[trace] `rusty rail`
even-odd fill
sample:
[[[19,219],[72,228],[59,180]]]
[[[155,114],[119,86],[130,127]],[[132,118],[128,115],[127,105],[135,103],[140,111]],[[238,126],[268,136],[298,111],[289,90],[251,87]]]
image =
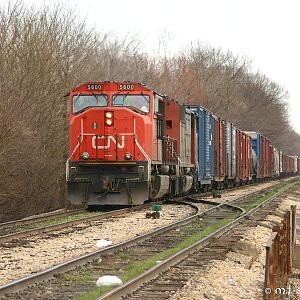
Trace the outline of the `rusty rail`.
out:
[[[264,300],[274,300],[280,296],[287,294],[288,290],[287,284],[288,282],[288,277],[292,271],[292,262],[295,240],[296,236],[295,232],[296,228],[295,224],[296,222],[296,206],[291,206],[292,208],[285,213],[280,225],[274,226],[272,230],[272,233],[266,244],[266,257],[265,272],[264,295]]]

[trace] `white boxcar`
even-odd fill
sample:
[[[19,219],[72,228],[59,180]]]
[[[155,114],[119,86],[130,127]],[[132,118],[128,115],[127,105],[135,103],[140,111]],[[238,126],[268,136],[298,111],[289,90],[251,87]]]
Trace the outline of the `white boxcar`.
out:
[[[236,129],[235,125],[229,122],[225,122],[225,144],[226,162],[227,166],[226,175],[227,179],[232,180],[230,179],[235,179],[237,174],[236,157]]]
[[[273,146],[274,162],[273,160],[274,166],[273,170],[274,172],[273,176],[278,177],[280,176],[280,151],[274,147]]]

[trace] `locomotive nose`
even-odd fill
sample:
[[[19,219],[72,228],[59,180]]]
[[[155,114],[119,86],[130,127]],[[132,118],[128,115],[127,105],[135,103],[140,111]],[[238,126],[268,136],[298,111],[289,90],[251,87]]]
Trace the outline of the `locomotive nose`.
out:
[[[84,122],[84,132],[85,134],[81,149],[80,157],[85,160],[94,161],[92,160],[99,161],[97,160],[106,161],[128,161],[137,159],[137,151],[135,143],[135,128],[136,118],[130,110],[111,107],[106,109],[100,108],[95,108],[91,109],[82,117]]]

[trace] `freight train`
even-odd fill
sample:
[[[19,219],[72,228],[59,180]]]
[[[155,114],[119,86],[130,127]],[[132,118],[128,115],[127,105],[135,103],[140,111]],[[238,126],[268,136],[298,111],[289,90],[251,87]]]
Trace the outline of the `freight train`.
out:
[[[102,205],[138,205],[149,199],[154,199],[185,194],[191,191],[202,192],[255,182],[286,175],[298,174],[300,170],[300,158],[286,155],[271,145],[269,139],[260,133],[239,130],[233,123],[223,120],[205,108],[197,105],[182,105],[167,96],[157,93],[141,83],[131,82],[92,82],[81,85],[69,93],[69,155],[66,165],[66,177],[68,184],[68,196],[71,204]]]

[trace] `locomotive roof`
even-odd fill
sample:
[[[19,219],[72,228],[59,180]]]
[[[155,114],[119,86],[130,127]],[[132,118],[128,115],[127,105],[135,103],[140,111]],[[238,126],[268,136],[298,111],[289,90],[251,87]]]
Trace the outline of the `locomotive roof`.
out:
[[[71,91],[73,92],[81,90],[91,90],[95,91],[100,90],[98,91],[105,90],[120,90],[120,86],[124,86],[124,87],[132,85],[133,89],[132,90],[143,91],[153,91],[148,87],[144,84],[139,82],[125,81],[90,81],[92,82],[87,82],[78,86]],[[93,85],[94,89],[89,89],[88,87]],[[127,91],[128,91],[132,89],[125,89],[125,88],[122,90]]]

